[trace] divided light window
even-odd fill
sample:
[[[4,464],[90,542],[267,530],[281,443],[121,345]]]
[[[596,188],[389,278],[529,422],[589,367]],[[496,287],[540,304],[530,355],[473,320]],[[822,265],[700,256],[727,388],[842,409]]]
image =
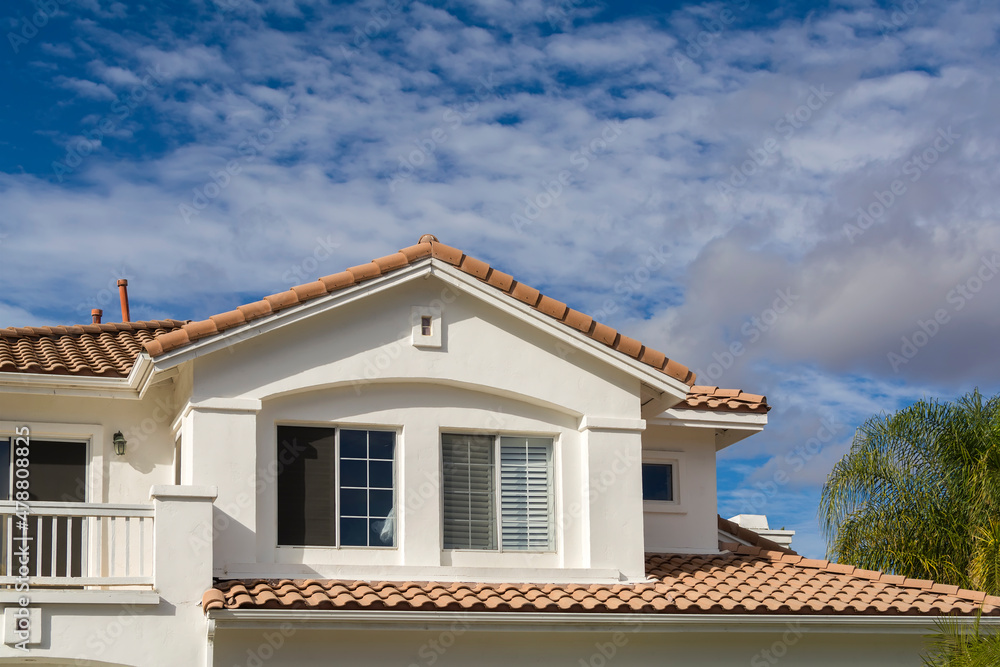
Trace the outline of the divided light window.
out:
[[[459,549],[530,551],[551,551],[554,547],[554,527],[552,453],[553,439],[516,436],[492,436],[457,434],[442,434],[444,522],[444,549]]]
[[[278,425],[277,430],[279,468],[277,478],[278,512],[278,544],[285,546],[342,546],[391,547],[395,545],[394,473],[395,433],[388,431]]]

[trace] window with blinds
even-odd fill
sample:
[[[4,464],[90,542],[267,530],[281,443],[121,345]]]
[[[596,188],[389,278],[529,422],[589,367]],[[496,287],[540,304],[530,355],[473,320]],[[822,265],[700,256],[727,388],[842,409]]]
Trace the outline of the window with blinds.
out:
[[[444,548],[523,551],[549,551],[553,549],[554,517],[552,479],[552,439],[545,438],[444,434],[442,438],[444,521]]]

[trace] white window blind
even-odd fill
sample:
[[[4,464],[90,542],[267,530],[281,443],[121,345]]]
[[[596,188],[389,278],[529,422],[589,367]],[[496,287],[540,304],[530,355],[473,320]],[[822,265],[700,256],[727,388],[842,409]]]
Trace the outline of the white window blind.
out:
[[[510,437],[505,436],[500,438],[500,471],[502,534],[502,545],[504,550],[521,550],[544,551],[551,550],[552,525],[553,521],[551,473],[551,440],[542,438]]]
[[[444,434],[442,438],[444,521],[444,548],[495,550],[499,547],[505,550],[549,551],[553,548],[552,440],[545,438],[476,436],[459,434]]]
[[[442,440],[444,491],[444,547],[450,549],[496,549],[496,532],[494,441],[492,437],[444,434]]]

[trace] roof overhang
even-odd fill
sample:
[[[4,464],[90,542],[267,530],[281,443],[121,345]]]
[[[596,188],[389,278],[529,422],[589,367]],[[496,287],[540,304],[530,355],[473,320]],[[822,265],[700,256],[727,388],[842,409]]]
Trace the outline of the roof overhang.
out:
[[[129,399],[137,400],[142,398],[151,385],[174,375],[173,371],[157,372],[148,354],[142,352],[137,359],[128,376],[123,378],[30,373],[16,373],[6,372],[0,373],[0,393],[31,394],[37,395]]]
[[[767,413],[727,412],[719,410],[701,410],[685,408],[671,408],[646,421],[650,425],[675,426],[692,428],[715,429],[716,450],[718,451],[763,430],[767,423]]]
[[[644,387],[662,397],[663,405],[676,405],[687,396],[689,386],[639,361],[617,352],[523,303],[502,294],[492,287],[438,259],[428,257],[392,272],[282,310],[272,314],[157,356],[153,362],[157,370],[166,370],[202,356],[214,353],[259,335],[286,327],[318,314],[328,312],[411,281],[432,276],[485,302],[512,316],[562,340],[566,346],[594,357],[638,379]],[[140,356],[149,358],[145,352]]]
[[[886,634],[910,634],[925,635],[937,631],[937,616],[920,617],[897,615],[848,615],[678,614],[523,612],[347,610],[217,610],[206,612],[217,629],[255,629],[272,627],[282,623],[295,623],[297,627],[320,630],[338,629],[353,630],[389,630],[412,626],[428,629],[450,629],[457,622],[476,630],[517,631],[525,632],[546,631],[597,632],[630,630],[636,632],[763,633],[784,632],[790,627],[813,633]],[[1000,627],[1000,617],[983,616],[979,622],[985,625]],[[949,616],[949,620],[970,625],[976,623],[976,617]]]

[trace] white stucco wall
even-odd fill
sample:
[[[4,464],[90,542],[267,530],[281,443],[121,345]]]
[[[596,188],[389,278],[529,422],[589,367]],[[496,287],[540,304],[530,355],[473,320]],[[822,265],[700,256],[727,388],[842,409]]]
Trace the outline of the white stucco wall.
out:
[[[676,507],[669,507],[663,512],[648,505],[643,515],[646,551],[651,552],[711,553],[718,552],[717,521],[717,496],[715,435],[714,429],[649,425],[642,436],[643,454],[656,452],[675,459],[679,467],[677,486],[674,490],[678,503]]]
[[[185,418],[182,432],[190,435],[194,450],[185,480],[219,485],[215,564],[218,576],[304,576],[408,578],[458,578],[607,581],[644,578],[639,457],[641,430],[638,380],[590,355],[568,350],[559,339],[429,277],[193,360],[193,408]],[[398,523],[398,547],[391,549],[276,548],[276,425],[280,423],[350,425],[397,429],[397,495],[404,507]],[[554,438],[557,547],[553,553],[506,553],[441,550],[440,437],[449,430],[542,435]],[[441,349],[411,346],[411,306],[443,305]],[[600,473],[624,461],[630,467],[609,480]],[[638,425],[627,429],[593,423],[594,418]]]
[[[60,438],[91,441],[90,456],[100,464],[88,470],[88,498],[91,502],[148,503],[149,488],[154,484],[169,484],[173,482],[173,441],[170,424],[179,406],[174,396],[172,384],[168,382],[150,388],[142,401],[119,398],[94,398],[5,393],[0,395],[0,437],[12,436],[14,425],[28,425],[33,439]],[[111,440],[114,433],[121,430],[128,441],[126,456],[115,456]]]

